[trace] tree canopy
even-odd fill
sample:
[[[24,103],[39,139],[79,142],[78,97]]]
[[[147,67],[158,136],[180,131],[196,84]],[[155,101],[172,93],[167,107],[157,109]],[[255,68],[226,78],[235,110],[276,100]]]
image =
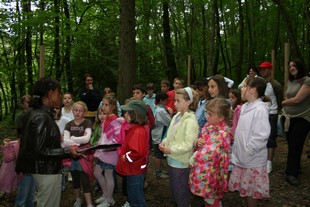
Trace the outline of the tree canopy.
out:
[[[224,0],[187,0],[183,1],[175,0],[118,0],[14,0],[3,0],[0,4],[1,15],[0,30],[1,53],[0,70],[0,120],[3,115],[16,110],[20,97],[31,92],[33,83],[40,77],[40,68],[45,70],[43,76],[50,76],[56,78],[61,82],[63,91],[71,91],[74,95],[83,84],[83,75],[88,72],[94,76],[95,85],[99,88],[110,87],[122,101],[130,96],[129,92],[134,82],[154,82],[159,88],[159,82],[164,79],[172,80],[177,76],[187,80],[188,67],[190,64],[191,81],[215,74],[221,74],[231,78],[237,83],[241,81],[245,75],[249,66],[259,64],[264,61],[271,61],[271,55],[273,50],[275,55],[275,73],[277,80],[283,83],[284,71],[284,46],[286,42],[290,43],[290,57],[303,59],[309,67],[310,63],[310,2],[306,0],[240,0],[236,1]]]

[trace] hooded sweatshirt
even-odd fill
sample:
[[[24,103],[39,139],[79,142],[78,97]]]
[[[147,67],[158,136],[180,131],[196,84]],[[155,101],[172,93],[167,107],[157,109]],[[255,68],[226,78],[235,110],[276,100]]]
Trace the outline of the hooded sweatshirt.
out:
[[[235,132],[235,136],[233,148],[232,159],[237,166],[245,168],[254,168],[261,167],[267,164],[267,147],[266,147],[270,132],[269,113],[269,102],[263,102],[260,98],[253,102],[248,102],[242,105],[241,111],[237,127]]]

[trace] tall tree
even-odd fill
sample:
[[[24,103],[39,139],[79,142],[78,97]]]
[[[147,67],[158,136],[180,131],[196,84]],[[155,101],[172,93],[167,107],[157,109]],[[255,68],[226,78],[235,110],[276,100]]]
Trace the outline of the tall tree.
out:
[[[243,9],[241,1],[242,0],[238,0],[239,19],[240,31],[239,36],[240,34],[239,45],[239,57],[237,63],[237,74],[241,74],[242,70],[243,60],[244,50],[244,20]],[[241,76],[238,76],[238,82],[241,82]]]
[[[273,0],[274,3],[278,5],[280,11],[286,25],[287,31],[291,46],[291,53],[293,57],[303,59],[298,45],[296,36],[295,31],[293,27],[292,21],[291,17],[290,17],[286,7],[282,0]]]
[[[28,85],[28,91],[31,91],[33,86],[33,81],[32,58],[32,29],[31,18],[32,14],[31,7],[31,1],[23,0],[22,1],[23,14],[25,21],[24,25],[26,26],[26,37],[25,41],[26,55],[26,65],[27,69]]]
[[[66,30],[65,37],[65,48],[63,61],[64,67],[65,73],[66,71],[66,75],[68,86],[68,90],[69,92],[73,93],[73,79],[71,69],[70,59],[71,55],[71,30],[70,17],[70,13],[68,4],[67,0],[63,0],[65,19],[65,32]]]
[[[178,76],[175,59],[174,56],[174,52],[172,44],[170,31],[169,14],[169,0],[163,0],[163,26],[164,44],[164,48],[166,60],[167,68],[167,76],[170,82],[173,82],[173,79]]]
[[[120,0],[120,36],[119,59],[118,83],[117,91],[118,99],[122,102],[127,98],[129,98],[131,93],[131,88],[136,81],[136,62],[135,39],[136,35],[135,28],[135,0]]]
[[[59,30],[60,24],[60,16],[59,18],[60,12],[60,4],[59,0],[54,0],[54,5],[55,19],[55,23],[54,27],[55,29],[54,46],[54,52],[56,61],[55,65],[56,75],[56,79],[60,81],[61,75],[62,75],[61,71],[61,67],[60,48],[60,33],[59,35],[60,28]]]

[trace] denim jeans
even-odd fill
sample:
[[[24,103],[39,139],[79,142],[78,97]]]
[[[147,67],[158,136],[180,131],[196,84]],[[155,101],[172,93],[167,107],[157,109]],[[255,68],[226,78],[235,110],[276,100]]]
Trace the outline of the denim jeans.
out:
[[[139,174],[141,175],[131,176],[126,176],[127,186],[128,202],[130,203],[130,207],[146,207],[146,204],[144,194],[144,182],[145,174]]]
[[[24,174],[23,177],[24,178],[18,179],[17,188],[17,192],[15,202],[15,206],[18,207],[33,207],[34,205],[34,199],[35,185],[34,180],[31,174]]]

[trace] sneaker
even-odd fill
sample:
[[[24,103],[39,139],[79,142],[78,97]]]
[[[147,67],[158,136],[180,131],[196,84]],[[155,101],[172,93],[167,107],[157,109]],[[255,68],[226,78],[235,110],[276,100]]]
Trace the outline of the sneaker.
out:
[[[272,172],[273,168],[272,167],[272,163],[269,159],[267,162],[267,172],[268,174]]]
[[[165,179],[169,178],[169,175],[165,174],[161,172],[162,173],[158,173],[156,176],[156,178],[161,179]]]
[[[286,181],[291,185],[295,186],[299,186],[300,185],[300,181],[294,176],[290,175],[286,175]]]
[[[104,202],[107,201],[105,197],[103,196],[102,196],[97,199],[95,201],[96,204],[99,204]]]
[[[76,198],[75,204],[74,202],[73,207],[81,207],[82,205],[82,201],[79,197],[77,200]]]
[[[168,171],[164,170],[162,170],[161,173],[168,175],[169,175]]]
[[[121,206],[124,207],[130,207],[130,205],[128,201],[127,201]]]
[[[72,176],[70,172],[68,174],[68,181],[71,182],[72,180]]]
[[[110,201],[110,203],[106,200],[95,207],[109,207],[114,205],[115,204],[115,200],[113,199],[111,203]]]

